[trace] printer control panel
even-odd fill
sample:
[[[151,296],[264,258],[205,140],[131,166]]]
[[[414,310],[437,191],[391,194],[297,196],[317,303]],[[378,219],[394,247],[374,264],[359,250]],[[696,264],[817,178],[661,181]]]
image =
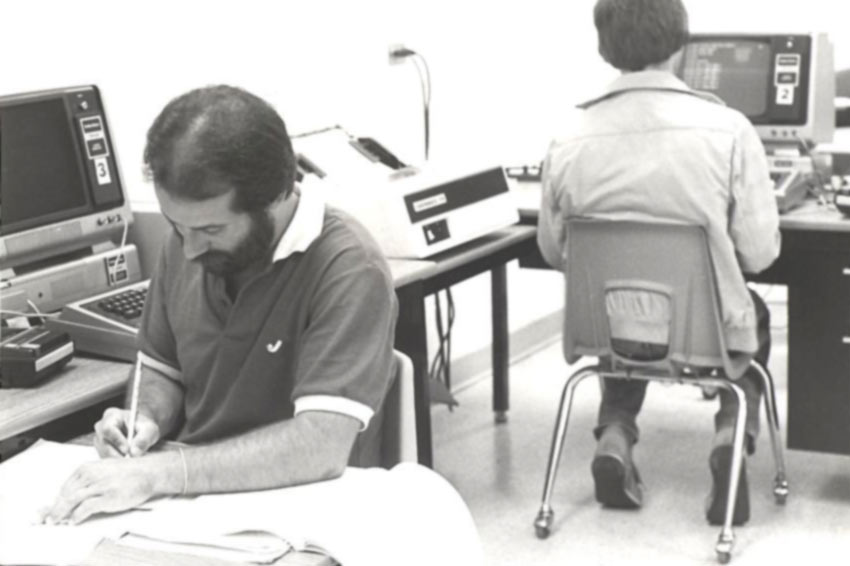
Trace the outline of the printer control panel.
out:
[[[446,217],[439,220],[422,226],[427,244],[430,245],[446,240],[450,238],[450,234]]]

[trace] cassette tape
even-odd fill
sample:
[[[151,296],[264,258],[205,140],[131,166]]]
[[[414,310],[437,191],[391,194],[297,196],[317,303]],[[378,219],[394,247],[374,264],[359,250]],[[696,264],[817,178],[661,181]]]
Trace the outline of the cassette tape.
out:
[[[67,333],[40,326],[20,331],[0,341],[0,388],[21,388],[33,386],[59,371],[73,357],[74,344]]]

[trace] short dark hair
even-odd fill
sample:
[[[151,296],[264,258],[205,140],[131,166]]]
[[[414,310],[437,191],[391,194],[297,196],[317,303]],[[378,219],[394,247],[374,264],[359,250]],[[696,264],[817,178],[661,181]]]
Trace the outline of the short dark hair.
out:
[[[237,212],[251,212],[265,209],[281,195],[288,196],[293,190],[296,167],[294,152],[283,119],[266,101],[242,89],[224,85],[194,89],[170,101],[156,118],[148,131],[144,157],[146,174],[156,187],[184,200],[203,200],[223,195],[223,186],[234,187],[236,194],[231,207]]]
[[[640,71],[650,65],[665,61],[681,48],[688,40],[688,17],[687,12],[681,0],[598,0],[594,9],[594,22],[598,32],[599,52],[603,59],[618,69],[624,71]]]

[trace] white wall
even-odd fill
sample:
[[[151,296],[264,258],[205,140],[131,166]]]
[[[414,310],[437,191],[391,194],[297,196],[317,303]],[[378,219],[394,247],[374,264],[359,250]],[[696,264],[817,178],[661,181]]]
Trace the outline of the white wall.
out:
[[[595,93],[615,73],[598,59],[592,20],[593,0],[466,0],[317,0],[293,2],[265,0],[151,0],[144,2],[30,0],[23,2],[0,0],[0,94],[84,83],[97,83],[103,91],[129,191],[135,199],[149,199],[152,191],[142,183],[139,167],[146,128],[166,101],[189,88],[221,81],[241,85],[270,100],[283,114],[292,134],[338,122],[354,133],[375,136],[410,161],[422,159],[420,85],[412,63],[391,67],[387,62],[387,45],[401,42],[427,56],[433,78],[432,151],[433,159],[489,158],[507,163],[539,159],[553,133],[567,124],[574,104]],[[837,67],[850,67],[850,48],[838,0],[686,0],[693,30],[825,30],[833,34]]]
[[[539,161],[551,136],[568,125],[575,104],[593,95],[615,72],[598,59],[592,19],[593,0],[489,0],[311,0],[293,1],[249,0],[149,0],[145,2],[30,0],[0,0],[0,94],[96,82],[103,92],[125,182],[134,202],[151,201],[153,191],[142,182],[140,166],[146,128],[168,99],[196,86],[221,82],[240,85],[271,101],[284,116],[292,134],[339,123],[354,134],[374,136],[409,162],[422,159],[422,138],[419,82],[413,65],[388,66],[387,46],[401,42],[426,56],[433,81],[431,154],[434,160],[491,160],[507,164]],[[693,31],[826,30],[835,42],[837,67],[850,67],[850,41],[846,41],[845,22],[839,0],[687,0]],[[560,307],[560,278],[554,273],[520,273],[511,269],[511,327],[520,326]],[[489,309],[487,280],[474,281],[456,288],[458,322],[454,351],[458,356],[489,343]]]
[[[545,147],[552,121],[574,100],[576,92],[592,87],[591,76],[571,73],[595,60],[592,31],[587,14],[592,1],[562,2],[558,11],[543,17],[543,2],[447,2],[439,0],[393,1],[389,0],[273,2],[269,0],[112,2],[100,0],[78,2],[31,0],[24,2],[0,2],[0,92],[7,93],[93,82],[101,86],[123,166],[125,181],[134,199],[150,198],[150,188],[143,185],[139,169],[146,128],[167,100],[193,87],[218,82],[236,83],[266,98],[280,110],[293,134],[338,122],[354,133],[375,136],[410,161],[422,159],[420,87],[413,64],[388,65],[387,45],[400,41],[425,55],[432,73],[432,157],[464,160],[470,154],[498,159],[537,158]],[[585,12],[581,20],[572,13]]]

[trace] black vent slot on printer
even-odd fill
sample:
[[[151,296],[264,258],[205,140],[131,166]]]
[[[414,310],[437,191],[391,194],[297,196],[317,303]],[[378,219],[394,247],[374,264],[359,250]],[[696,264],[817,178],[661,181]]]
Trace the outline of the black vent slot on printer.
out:
[[[509,191],[504,172],[500,166],[475,175],[466,177],[406,195],[404,200],[411,222],[415,223],[492,197],[497,194]]]

